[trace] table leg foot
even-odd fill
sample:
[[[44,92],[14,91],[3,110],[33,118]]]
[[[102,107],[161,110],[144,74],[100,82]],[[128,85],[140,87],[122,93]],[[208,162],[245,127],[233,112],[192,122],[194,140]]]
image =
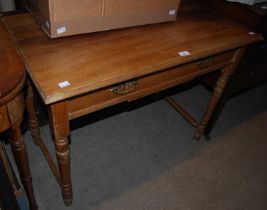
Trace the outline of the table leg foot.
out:
[[[193,139],[194,142],[196,142],[200,140],[201,136],[202,135],[196,134],[194,134]]]
[[[201,135],[197,133],[195,133],[193,137],[193,139],[195,142],[199,141],[202,136],[203,135]],[[211,139],[209,135],[204,135],[206,141],[210,141],[210,139]]]
[[[66,199],[63,200],[66,207],[67,206],[68,207],[72,205],[72,203],[73,199],[71,198],[70,200],[66,200]]]
[[[72,187],[70,173],[70,162],[69,147],[68,138],[64,138],[66,139],[55,139],[56,152],[58,165],[59,171],[60,172],[61,184],[62,195],[65,205],[69,206],[70,204],[71,206],[73,196],[72,193]]]
[[[19,172],[21,179],[23,185],[29,201],[30,209],[32,210],[36,210],[38,209],[36,201],[34,196],[34,192],[33,188],[31,175],[29,167],[28,162],[27,154],[23,137],[20,130],[19,125],[18,127],[12,128],[10,132],[10,139],[9,139],[11,146],[15,159]]]

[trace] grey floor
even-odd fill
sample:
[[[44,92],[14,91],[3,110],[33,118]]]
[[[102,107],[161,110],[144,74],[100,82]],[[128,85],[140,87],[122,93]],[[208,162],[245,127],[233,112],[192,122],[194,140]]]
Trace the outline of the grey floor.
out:
[[[122,112],[90,123],[71,130],[71,157],[74,198],[72,206],[66,208],[62,202],[60,190],[45,161],[40,151],[32,142],[29,132],[25,133],[25,140],[27,144],[36,197],[40,210],[53,209],[102,210],[111,209],[124,210],[128,209],[139,210],[156,210],[223,209],[227,210],[248,209],[267,209],[267,181],[264,177],[267,173],[264,169],[267,165],[267,154],[264,158],[257,154],[258,167],[253,168],[254,162],[248,167],[247,163],[253,155],[249,153],[251,145],[239,147],[248,138],[255,138],[261,141],[252,148],[260,154],[265,154],[260,149],[267,149],[265,124],[258,129],[249,131],[256,134],[249,137],[249,135],[240,136],[239,127],[246,131],[253,127],[245,123],[256,123],[257,116],[264,114],[267,110],[267,84],[266,84],[231,99],[227,104],[216,126],[211,133],[212,140],[208,142],[202,140],[196,143],[192,141],[193,128],[176,112],[162,100],[130,111]],[[208,100],[210,93],[200,85],[175,96],[195,117],[199,118]],[[50,150],[54,154],[49,127],[45,126],[40,129]],[[229,148],[220,145],[224,138]],[[221,162],[212,161],[217,155],[221,158]],[[239,164],[237,160],[247,169],[238,168]],[[255,169],[255,182],[252,175]],[[256,178],[257,172],[261,178]],[[258,195],[254,199],[253,194]],[[233,153],[238,155],[233,157]]]

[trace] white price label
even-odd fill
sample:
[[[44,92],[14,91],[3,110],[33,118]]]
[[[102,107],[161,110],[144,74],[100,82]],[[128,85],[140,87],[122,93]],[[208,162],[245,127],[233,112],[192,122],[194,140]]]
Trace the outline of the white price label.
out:
[[[62,27],[57,29],[57,33],[58,35],[63,33],[66,32],[66,27],[64,26]]]
[[[170,10],[169,13],[170,16],[176,15],[176,10],[174,9],[172,10]]]
[[[250,32],[247,34],[251,35],[255,35],[257,33],[253,32]]]
[[[183,51],[178,53],[181,57],[183,57],[191,55],[190,52],[186,51]]]
[[[69,81],[65,81],[60,83],[57,85],[61,88],[64,88],[70,86],[71,85]]]

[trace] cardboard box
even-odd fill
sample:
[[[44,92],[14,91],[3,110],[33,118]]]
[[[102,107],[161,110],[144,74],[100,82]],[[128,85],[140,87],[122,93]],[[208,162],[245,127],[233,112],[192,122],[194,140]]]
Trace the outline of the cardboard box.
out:
[[[121,28],[140,25],[171,21],[175,21],[180,1],[181,0],[28,0],[28,6],[38,20],[49,37],[53,38],[78,34]]]

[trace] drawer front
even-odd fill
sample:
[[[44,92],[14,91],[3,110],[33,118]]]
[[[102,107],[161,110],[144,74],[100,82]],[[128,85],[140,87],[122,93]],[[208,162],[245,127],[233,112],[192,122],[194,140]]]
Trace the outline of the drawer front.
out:
[[[225,66],[226,64],[231,62],[235,52],[231,51],[226,53],[221,54],[203,59],[173,68],[169,69],[153,74],[149,75],[119,84],[94,92],[89,93],[85,95],[72,99],[68,100],[68,108],[70,120],[83,115],[89,113],[126,101],[132,101],[174,86],[180,84],[184,83],[209,72],[217,70]]]

